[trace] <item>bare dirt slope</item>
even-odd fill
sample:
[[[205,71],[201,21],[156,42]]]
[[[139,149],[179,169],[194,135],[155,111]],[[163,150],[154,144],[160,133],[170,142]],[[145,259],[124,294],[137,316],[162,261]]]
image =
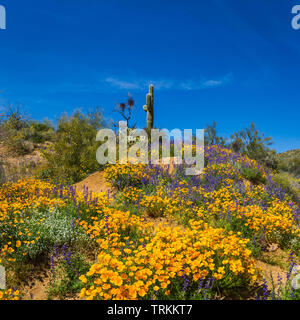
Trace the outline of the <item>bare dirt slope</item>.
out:
[[[115,190],[111,185],[104,177],[104,173],[102,172],[95,172],[87,177],[87,178],[73,185],[78,191],[83,192],[87,187],[89,192],[99,193],[102,192],[113,194]]]

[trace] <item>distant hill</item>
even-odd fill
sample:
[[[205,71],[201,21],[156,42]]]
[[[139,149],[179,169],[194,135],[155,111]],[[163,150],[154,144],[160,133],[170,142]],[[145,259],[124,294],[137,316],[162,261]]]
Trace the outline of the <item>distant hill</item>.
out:
[[[300,178],[300,149],[293,149],[295,150],[291,150],[278,154],[278,158],[280,163],[280,168],[284,171],[288,172],[297,178]]]
[[[277,154],[282,158],[291,159],[291,158],[296,157],[300,157],[300,149],[292,149],[294,150],[289,150],[285,152]]]

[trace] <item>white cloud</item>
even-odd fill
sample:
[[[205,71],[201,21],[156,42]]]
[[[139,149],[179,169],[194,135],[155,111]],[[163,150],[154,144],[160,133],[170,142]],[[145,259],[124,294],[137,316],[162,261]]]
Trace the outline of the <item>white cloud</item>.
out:
[[[226,85],[232,81],[232,74],[230,73],[218,79],[202,79],[197,81],[191,80],[178,81],[170,79],[148,79],[130,80],[126,79],[126,80],[115,77],[109,77],[104,80],[105,83],[115,88],[121,89],[134,90],[144,90],[151,82],[157,90],[177,90],[192,91],[218,87]]]
[[[233,75],[230,73],[222,77],[214,79],[201,78],[198,80],[183,79],[185,80],[165,79],[142,78],[134,75],[119,77],[115,76],[99,75],[95,80],[88,82],[66,82],[59,84],[57,88],[53,86],[51,91],[47,91],[47,94],[51,93],[52,94],[62,90],[70,92],[97,92],[110,91],[113,89],[117,90],[140,91],[144,91],[148,89],[149,84],[153,84],[156,90],[166,91],[170,90],[187,91],[195,91],[225,86],[233,81]]]
[[[214,80],[209,80],[203,83],[205,84],[202,84],[206,87],[214,87],[222,85],[222,81]]]
[[[105,81],[107,83],[114,87],[121,89],[128,89],[137,90],[142,89],[141,85],[137,82],[133,82],[125,81],[109,77],[111,78],[106,78]]]

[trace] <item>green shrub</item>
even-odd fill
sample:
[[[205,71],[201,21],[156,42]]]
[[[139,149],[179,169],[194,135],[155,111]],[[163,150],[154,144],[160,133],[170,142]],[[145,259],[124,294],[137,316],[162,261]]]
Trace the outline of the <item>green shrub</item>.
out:
[[[256,184],[259,183],[265,183],[265,178],[263,177],[261,172],[255,167],[241,166],[240,171],[241,175],[246,179]]]
[[[0,160],[0,186],[1,184],[6,182],[6,175],[3,165],[3,164]]]
[[[221,136],[217,136],[217,131],[216,126],[217,128],[217,122],[215,121],[211,124],[213,125],[207,125],[205,129],[205,135],[204,139],[205,145],[218,145],[225,146],[226,142],[226,139]]]
[[[56,209],[52,212],[44,211],[46,212],[31,212],[29,217],[26,218],[20,228],[13,228],[9,234],[15,233],[15,238],[20,240],[25,245],[22,245],[17,253],[18,260],[21,260],[29,258],[33,260],[42,254],[49,253],[52,249],[54,245],[61,246],[65,244],[72,245],[88,242],[88,237],[82,228],[75,224],[75,219],[65,211]],[[25,244],[25,241],[35,241],[32,243]],[[9,230],[4,230],[2,231],[6,232]],[[21,236],[17,235],[21,232]]]
[[[228,145],[236,152],[241,153],[247,155],[251,159],[253,159],[270,168],[276,170],[278,166],[278,162],[275,150],[270,150],[269,146],[273,143],[271,137],[265,137],[263,133],[259,132],[254,123],[251,123],[250,127],[244,129],[239,132],[235,132],[231,137],[231,143]]]
[[[279,169],[283,171],[285,171],[298,178],[300,177],[300,149],[296,149],[294,150],[290,150],[286,152],[278,154],[277,156],[279,163]]]
[[[29,124],[29,135],[28,139],[34,143],[35,144],[41,144],[46,142],[47,141],[52,141],[54,137],[54,130],[52,126],[48,121],[40,122],[35,121],[31,121]]]
[[[101,112],[98,110],[94,111],[96,112],[85,115],[79,111],[75,112],[72,116],[64,115],[59,119],[58,127],[53,144],[49,145],[47,149],[42,152],[47,161],[47,165],[40,174],[46,178],[52,178],[57,177],[59,182],[68,183],[75,183],[85,178],[88,174],[96,171],[101,168],[96,159],[96,152],[99,145],[96,141],[97,130],[104,126]]]
[[[279,185],[283,189],[290,194],[293,198],[293,199],[298,200],[298,197],[300,197],[300,191],[298,181],[289,174],[285,172],[282,172],[274,174],[272,178],[275,183]]]
[[[4,120],[1,123],[1,133],[2,131],[1,137],[3,140],[5,146],[12,152],[19,154],[23,154],[28,153],[27,147],[24,143],[26,139],[25,133],[27,126],[27,120],[24,115],[18,108],[14,109],[11,106],[6,112],[3,117]]]
[[[54,133],[54,129],[48,121],[41,122],[37,121],[32,121],[26,118],[24,114],[17,108],[16,109],[10,108],[6,113],[4,117],[4,121],[1,122],[1,139],[6,147],[12,152],[18,155],[22,155],[30,153],[34,150],[36,144],[40,143],[44,143],[51,140]]]
[[[293,173],[296,177],[300,177],[300,157],[299,155],[295,157],[291,160],[291,161],[289,169],[290,169],[291,173]]]

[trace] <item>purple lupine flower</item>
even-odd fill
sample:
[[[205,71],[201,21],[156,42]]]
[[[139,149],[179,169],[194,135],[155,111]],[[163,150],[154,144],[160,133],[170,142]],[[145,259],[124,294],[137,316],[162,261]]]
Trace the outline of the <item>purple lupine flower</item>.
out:
[[[229,206],[228,205],[227,212],[227,222],[230,222],[231,218]]]
[[[256,245],[256,238],[254,234],[253,237],[252,243],[253,241],[253,246],[255,249]]]
[[[185,273],[184,269],[184,265],[183,263],[181,270],[183,273],[182,277],[184,280],[183,291],[187,291],[186,290],[189,285],[189,280]]]
[[[55,269],[54,262],[54,258],[52,255],[50,258],[50,269],[53,276],[55,275]]]
[[[277,294],[278,298],[280,296],[280,292],[282,284],[282,278],[278,272],[277,277],[278,287]]]
[[[63,244],[62,251],[65,262],[69,265],[67,266],[72,267],[71,254],[72,253],[67,251],[67,247],[64,245]]]
[[[66,259],[67,257],[67,262],[70,267],[72,267],[71,252],[68,252],[67,255]]]
[[[276,295],[275,290],[274,282],[272,272],[270,272],[270,276],[272,285],[272,289],[271,294],[272,300],[275,300]]]
[[[110,235],[109,229],[108,218],[108,214],[106,215],[104,221],[105,219],[105,224],[106,234],[109,241],[109,233]]]
[[[184,277],[184,282],[183,291],[187,291],[186,290],[189,285],[189,281],[187,277]]]
[[[76,230],[75,229],[75,218],[73,218],[72,221],[72,231]]]
[[[265,279],[264,280],[262,286],[262,298],[263,300],[267,300],[269,296],[269,292],[267,283]]]
[[[202,278],[200,278],[198,286],[198,290],[201,291],[203,287],[204,279]]]
[[[57,259],[58,257],[58,249],[56,244],[54,244],[54,253],[56,257]]]
[[[290,298],[293,299],[295,298],[295,290],[292,286],[290,294]]]
[[[62,251],[64,258],[66,255],[66,247],[65,243],[62,247]]]
[[[208,279],[205,284],[204,289],[204,300],[208,300],[209,287],[209,283],[210,279]]]
[[[295,253],[292,250],[289,257],[290,265],[289,270],[286,275],[287,281],[291,280],[290,279],[291,274],[295,265],[296,265]]]

